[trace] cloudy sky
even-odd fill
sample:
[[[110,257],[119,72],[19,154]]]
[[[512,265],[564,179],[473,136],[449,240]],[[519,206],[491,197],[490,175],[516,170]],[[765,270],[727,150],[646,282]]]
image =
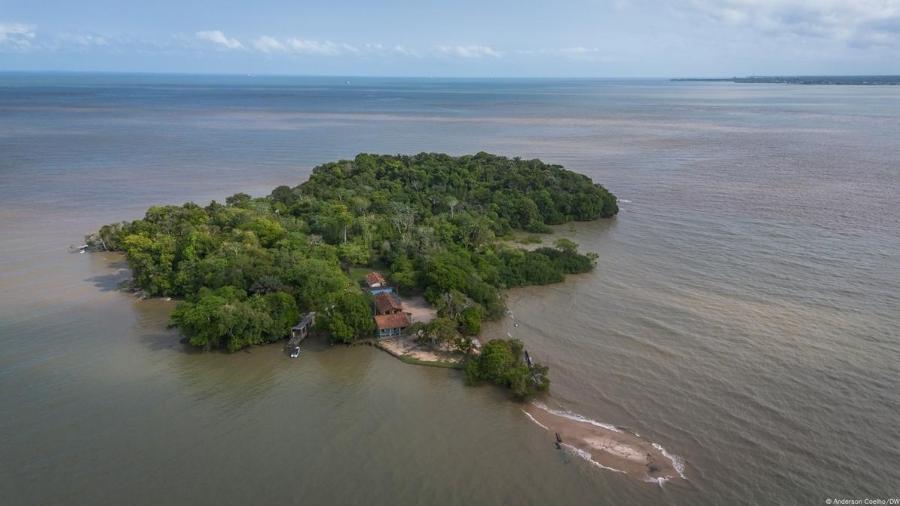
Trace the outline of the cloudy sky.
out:
[[[583,76],[588,77],[717,76],[781,74],[900,74],[900,0],[568,0],[550,1],[522,0],[378,0],[291,1],[287,0],[220,1],[204,0],[0,0],[0,70],[84,70],[165,72],[420,76]]]

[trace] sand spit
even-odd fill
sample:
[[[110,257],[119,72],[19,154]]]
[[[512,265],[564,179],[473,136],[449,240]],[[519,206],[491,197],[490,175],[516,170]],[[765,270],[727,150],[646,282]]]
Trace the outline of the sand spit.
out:
[[[570,413],[551,409],[539,403],[526,405],[523,411],[533,422],[547,431],[552,439],[557,432],[562,440],[561,448],[577,455],[601,468],[626,474],[635,478],[650,482],[661,484],[673,479],[685,479],[682,460],[678,457],[670,454],[660,445],[643,439],[621,428],[601,423]]]

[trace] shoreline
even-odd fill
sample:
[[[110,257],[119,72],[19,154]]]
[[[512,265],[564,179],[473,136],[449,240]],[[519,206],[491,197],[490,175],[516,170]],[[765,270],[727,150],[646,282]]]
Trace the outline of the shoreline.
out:
[[[437,352],[424,349],[412,343],[407,335],[400,338],[387,338],[379,339],[371,338],[358,341],[353,345],[368,345],[379,349],[407,364],[434,367],[462,370],[465,356],[459,353],[443,352]]]
[[[598,422],[572,412],[553,410],[537,400],[523,405],[522,411],[529,420],[551,435],[555,433],[563,438],[556,447],[561,451],[576,456],[602,471],[608,471],[625,475],[637,480],[661,485],[674,480],[686,480],[683,458],[670,454],[659,444],[649,441],[620,427]],[[464,369],[466,355],[460,352],[435,350],[419,345],[413,336],[404,335],[379,339],[372,337],[355,341],[350,346],[366,345],[380,349],[402,362],[411,365],[460,370]],[[140,301],[155,300],[172,302],[178,299],[148,296],[144,291],[123,283],[119,288],[120,293],[128,294]],[[431,309],[414,303],[417,308]],[[508,317],[516,320],[510,310]]]
[[[658,443],[646,440],[624,428],[596,421],[571,412],[552,409],[543,404],[547,398],[522,404],[522,412],[530,421],[545,431],[550,436],[557,432],[563,438],[559,450],[577,457],[600,470],[626,475],[633,479],[661,486],[668,482],[686,480],[683,458],[669,453]],[[465,355],[459,352],[435,351],[418,345],[411,335],[378,339],[373,337],[356,341],[348,346],[372,346],[409,365],[459,370],[464,369]],[[163,297],[145,297],[138,291],[120,289],[120,293],[127,294],[142,302],[153,300],[172,303],[175,299]],[[271,346],[275,343],[260,346]],[[548,443],[553,439],[548,437]]]

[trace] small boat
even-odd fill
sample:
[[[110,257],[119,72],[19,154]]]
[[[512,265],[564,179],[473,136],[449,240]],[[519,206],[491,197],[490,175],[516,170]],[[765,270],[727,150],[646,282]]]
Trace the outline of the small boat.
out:
[[[291,349],[290,358],[295,358],[299,357],[300,353],[300,346],[296,346]]]

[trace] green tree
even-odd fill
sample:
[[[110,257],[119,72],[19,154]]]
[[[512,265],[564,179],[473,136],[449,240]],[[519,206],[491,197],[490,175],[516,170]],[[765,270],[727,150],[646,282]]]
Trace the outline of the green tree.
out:
[[[546,391],[549,387],[548,367],[538,364],[530,367],[523,358],[524,348],[520,341],[514,340],[493,339],[487,342],[482,348],[480,355],[471,357],[466,361],[465,372],[467,382],[473,385],[485,381],[507,387],[516,399],[525,399],[541,391]]]
[[[196,300],[181,302],[172,313],[172,321],[188,337],[191,344],[205,349],[218,348],[226,348],[231,352],[248,345],[259,344],[264,341],[264,332],[273,326],[271,317],[266,313],[247,301],[244,292],[228,287],[215,291],[203,289]]]
[[[564,238],[559,238],[554,242],[556,248],[567,254],[572,254],[577,252],[578,244],[571,240]]]
[[[237,193],[225,199],[228,206],[239,207],[244,207],[248,206],[252,199],[252,197],[245,193]]]
[[[485,313],[482,307],[478,306],[469,306],[462,310],[459,314],[457,318],[459,325],[459,329],[462,334],[469,336],[474,336],[479,334],[481,330],[482,322],[485,317]]]
[[[355,241],[342,243],[338,247],[338,254],[341,260],[347,264],[352,265],[368,265],[371,261],[371,256],[372,252],[368,246],[360,241],[353,240]]]
[[[283,292],[273,292],[262,295],[257,295],[252,297],[255,309],[268,315],[271,321],[269,326],[263,329],[263,333],[266,340],[272,342],[288,337],[293,326],[298,322],[299,316],[299,311],[296,302],[292,296]]]
[[[331,339],[336,342],[350,343],[359,338],[371,336],[375,330],[370,301],[366,296],[357,291],[345,290],[332,296],[331,303],[323,313],[320,321],[321,327],[328,331]]]
[[[413,264],[406,255],[399,255],[391,265],[391,274],[390,278],[392,283],[396,286],[401,293],[408,292],[415,288],[418,284],[418,273],[415,269]]]
[[[420,340],[421,341],[435,347],[453,342],[458,336],[458,334],[455,321],[449,318],[440,317],[433,320],[424,326]]]
[[[457,157],[430,152],[412,156],[364,155],[315,167],[309,179],[297,187],[277,186],[268,197],[254,199],[244,192],[230,196],[224,205],[214,202],[203,208],[193,203],[149,207],[142,219],[108,225],[86,239],[90,247],[124,252],[133,273],[134,284],[149,294],[186,298],[174,321],[197,346],[234,349],[283,337],[299,311],[336,309],[329,321],[337,338],[344,341],[370,332],[371,318],[362,293],[352,305],[341,299],[352,284],[342,269],[351,266],[390,265],[391,281],[402,293],[421,292],[462,334],[450,340],[463,350],[471,344],[466,336],[480,332],[482,320],[500,317],[505,312],[502,289],[513,286],[559,282],[566,274],[586,272],[595,267],[597,255],[578,253],[576,244],[559,240],[555,247],[520,252],[496,241],[516,229],[545,232],[547,225],[612,216],[619,212],[615,196],[586,177],[537,160],[510,159],[486,153]],[[520,376],[508,377],[508,383],[520,384]]]
[[[309,310],[323,310],[331,303],[335,295],[345,290],[352,284],[337,264],[322,259],[304,258],[285,269],[285,279],[294,289],[294,294],[299,307]]]
[[[327,209],[325,213],[325,221],[330,236],[334,237],[339,236],[341,242],[346,243],[348,239],[348,231],[353,219],[353,215],[348,211],[347,206],[342,203],[332,203]]]

